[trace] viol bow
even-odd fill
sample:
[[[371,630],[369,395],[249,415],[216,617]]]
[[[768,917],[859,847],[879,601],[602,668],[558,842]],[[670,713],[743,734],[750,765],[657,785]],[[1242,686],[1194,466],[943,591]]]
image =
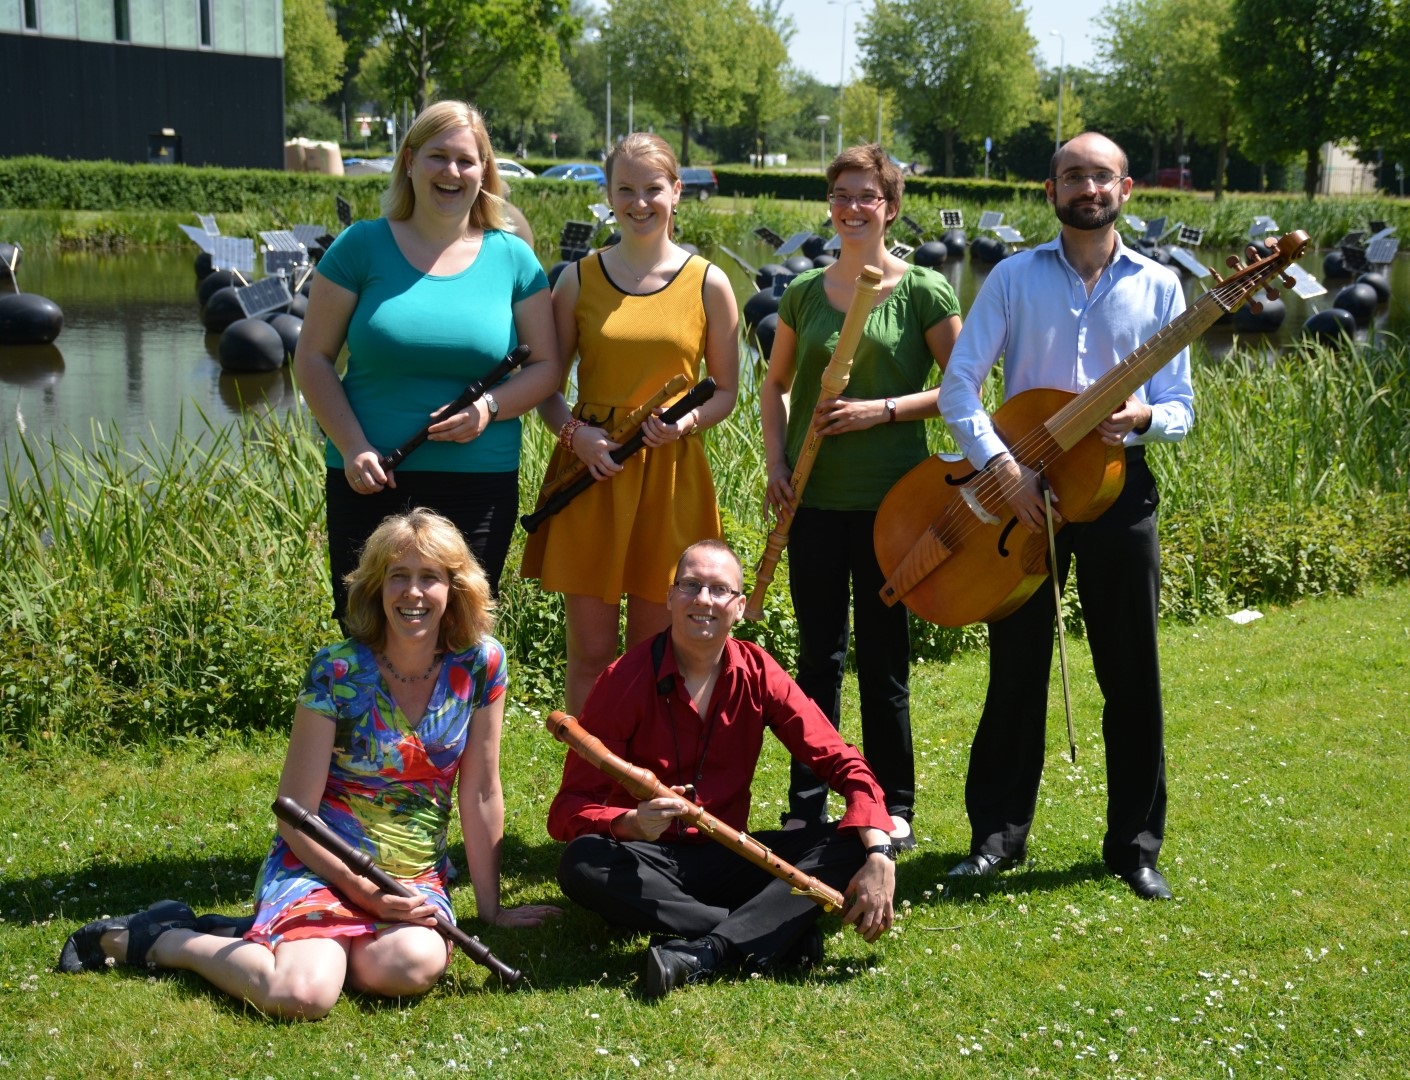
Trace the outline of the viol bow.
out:
[[[868,317],[876,303],[882,287],[882,271],[872,266],[864,266],[856,281],[855,291],[832,355],[821,377],[821,389],[818,405],[833,400],[844,392],[850,378],[850,369]],[[810,422],[809,430],[790,479],[794,497],[792,505],[779,518],[766,540],[765,550],[756,569],[755,582],[744,611],[744,617],[754,621],[762,618],[765,597],[790,534],[794,512],[800,503],[823,437]]]
[[[1012,491],[990,470],[976,470],[969,462],[934,455],[915,467],[893,486],[879,507],[873,531],[878,563],[887,578],[880,595],[888,606],[900,601],[926,620],[952,627],[997,620],[1019,608],[1048,575],[1046,540],[1020,530],[1007,504]],[[1281,274],[1284,286],[1293,283],[1281,272],[1302,254],[1309,236],[1301,230],[1283,235],[1269,256],[1251,261],[1225,280],[1215,273],[1216,284],[1187,309],[1080,393],[1040,388],[1016,394],[995,411],[992,423],[1017,462],[1048,478],[1066,521],[1092,521],[1108,508],[1123,488],[1125,471],[1124,447],[1104,444],[1094,429],[1137,389],[1227,311],[1231,313],[1263,289],[1276,298],[1270,283]],[[1229,267],[1240,268],[1238,257],[1230,256]]]
[[[711,839],[735,852],[774,876],[790,884],[794,894],[808,897],[828,911],[845,908],[845,897],[827,884],[786,862],[750,835],[729,825],[688,800],[684,800],[689,809],[684,817]],[[591,764],[615,780],[632,795],[641,800],[656,798],[683,799],[681,795],[664,784],[648,769],[633,765],[611,751],[595,736],[584,730],[575,718],[560,711],[553,711],[545,720],[546,729]]]

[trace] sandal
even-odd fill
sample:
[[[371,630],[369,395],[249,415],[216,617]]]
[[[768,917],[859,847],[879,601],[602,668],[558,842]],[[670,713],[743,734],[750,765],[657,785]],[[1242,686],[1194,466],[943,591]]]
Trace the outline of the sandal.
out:
[[[177,901],[160,901],[146,911],[130,917],[127,928],[129,935],[124,963],[130,966],[142,968],[155,968],[155,964],[147,960],[148,952],[159,937],[170,929],[195,929],[196,919],[190,908]]]
[[[61,973],[74,974],[86,971],[104,971],[109,964],[109,959],[100,946],[102,935],[107,932],[127,929],[131,935],[131,928],[138,919],[150,922],[153,918],[171,920],[175,924],[194,920],[195,916],[189,907],[177,901],[164,900],[156,903],[142,913],[92,921],[70,935],[62,949],[57,968]]]

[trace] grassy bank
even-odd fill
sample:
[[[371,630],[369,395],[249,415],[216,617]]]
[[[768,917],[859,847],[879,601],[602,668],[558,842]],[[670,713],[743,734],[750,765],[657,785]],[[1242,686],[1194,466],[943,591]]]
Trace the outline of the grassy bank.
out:
[[[1085,648],[1073,644],[1080,757],[1070,766],[1057,702],[1030,864],[993,884],[944,895],[944,871],[968,845],[962,806],[964,762],[985,679],[982,655],[918,666],[915,683],[920,848],[898,867],[899,926],[870,948],[829,917],[826,966],[803,979],[714,984],[681,992],[655,1007],[637,997],[644,938],[611,934],[579,910],[540,931],[502,931],[477,922],[464,876],[452,896],[463,923],[531,977],[535,990],[513,996],[481,990],[483,971],[457,956],[450,977],[424,999],[402,1006],[365,998],[344,999],[323,1024],[269,1023],[185,976],[116,971],[68,978],[50,971],[65,936],[83,921],[173,894],[204,910],[240,911],[273,825],[269,805],[283,748],[278,734],[91,755],[67,746],[19,755],[26,781],[0,790],[0,979],[8,1022],[0,1026],[0,1069],[17,1076],[438,1077],[457,1075],[711,1077],[824,1075],[893,1076],[1206,1077],[1220,1076],[1375,1077],[1402,1075],[1410,1046],[1398,1005],[1410,991],[1410,932],[1400,840],[1410,829],[1405,790],[1410,584],[1350,598],[1327,598],[1268,608],[1265,618],[1243,628],[1217,617],[1163,627],[1172,805],[1163,864],[1179,899],[1172,905],[1146,905],[1099,869],[1104,793],[1095,691]],[[562,752],[514,693],[505,735],[506,897],[513,903],[554,899],[557,847],[543,835],[545,801],[556,787]],[[755,825],[773,819],[786,788],[786,762],[771,745],[755,795]]]

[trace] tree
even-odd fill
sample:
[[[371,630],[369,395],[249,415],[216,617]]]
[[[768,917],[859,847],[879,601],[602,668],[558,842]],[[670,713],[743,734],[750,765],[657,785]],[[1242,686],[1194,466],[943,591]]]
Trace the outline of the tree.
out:
[[[1183,120],[1190,136],[1217,146],[1213,188],[1215,200],[1222,199],[1231,140],[1239,117],[1239,69],[1227,65],[1219,50],[1219,39],[1230,18],[1230,0],[1163,0],[1173,10],[1170,22],[1170,60],[1167,79],[1172,107]]]
[[[340,86],[343,74],[346,45],[339,35],[331,12],[325,0],[283,0],[285,101],[290,105],[302,102],[318,102],[328,97]]]
[[[734,122],[740,115],[747,84],[757,71],[756,56],[779,41],[777,33],[762,26],[745,0],[611,0],[607,36],[614,71],[630,54],[640,69],[652,76],[637,83],[636,94],[678,122],[681,137],[680,164],[689,165],[691,129],[706,119],[723,126]]]
[[[1097,20],[1104,32],[1096,38],[1096,50],[1104,72],[1096,112],[1098,122],[1109,130],[1139,131],[1151,140],[1151,157],[1146,170],[1153,175],[1160,167],[1161,144],[1171,134],[1181,143],[1183,127],[1172,103],[1168,73],[1169,62],[1180,0],[1119,0],[1103,9]]]
[[[1037,73],[1032,54],[1037,44],[1028,32],[1023,8],[1014,0],[877,0],[859,35],[860,62],[870,82],[894,94],[915,139],[932,138],[939,146],[929,148],[932,158],[943,157],[943,174],[953,176],[956,141],[978,141],[989,135],[1000,139],[1028,122],[1036,99]]]
[[[1365,127],[1365,116],[1375,112],[1374,101],[1385,91],[1365,76],[1376,64],[1393,26],[1390,0],[1287,0],[1272,6],[1253,0],[1231,0],[1232,21],[1220,43],[1225,64],[1238,71],[1246,119],[1244,142],[1255,157],[1276,158],[1301,154],[1305,164],[1304,195],[1313,199],[1320,185],[1322,144],[1350,139]]]
[[[559,44],[577,33],[578,23],[569,13],[568,0],[417,0],[413,3],[400,3],[395,0],[352,0],[342,5],[343,16],[357,39],[369,44],[380,42],[388,52],[384,72],[393,101],[409,101],[418,113],[428,103],[433,85],[440,85],[461,96],[473,99],[493,75],[526,59],[555,57]]]

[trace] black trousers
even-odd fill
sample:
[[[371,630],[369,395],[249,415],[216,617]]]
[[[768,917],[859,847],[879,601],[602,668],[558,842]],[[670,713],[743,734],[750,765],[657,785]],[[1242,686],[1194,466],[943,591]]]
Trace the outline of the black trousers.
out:
[[[663,933],[690,940],[713,933],[733,947],[739,958],[765,963],[786,951],[823,912],[813,900],[791,894],[790,886],[720,844],[640,841],[620,842],[602,834],[581,836],[568,844],[560,860],[558,879],[565,896],[600,915],[608,924],[639,932]],[[840,832],[834,825],[816,825],[802,830],[757,832],[755,838],[786,861],[843,892],[866,858],[855,829]]]
[[[1163,716],[1156,635],[1160,578],[1156,512],[1159,496],[1142,452],[1127,450],[1127,481],[1116,502],[1095,522],[1066,524],[1056,536],[1058,581],[1063,585],[1075,557],[1078,589],[1096,676],[1104,699],[1102,719],[1108,791],[1103,860],[1115,874],[1155,866],[1163,838],[1167,800],[1163,742]],[[971,852],[1013,857],[1024,853],[1034,815],[1044,761],[1049,682],[1055,627],[1055,603],[1051,584],[1047,582],[1015,613],[990,625],[990,672],[987,696],[971,752],[966,788],[966,806],[972,829]]]
[[[325,481],[331,576],[334,599],[334,617],[341,622],[346,611],[347,593],[344,577],[355,569],[364,543],[386,516],[424,507],[440,513],[456,525],[487,576],[492,591],[495,595],[513,534],[518,506],[518,471],[493,473],[397,471],[397,487],[362,496],[350,489],[343,469],[329,469]]]
[[[904,605],[886,606],[879,595],[885,579],[876,561],[873,534],[876,511],[830,511],[804,507],[798,509],[788,544],[790,591],[799,628],[799,661],[796,682],[836,728],[840,728],[842,683],[849,642],[849,614],[853,620],[860,706],[862,749],[883,791],[889,813],[911,820],[915,801],[914,763],[909,705],[910,646],[908,612]],[[805,764],[792,762],[787,816],[810,822],[825,820],[828,788]]]

